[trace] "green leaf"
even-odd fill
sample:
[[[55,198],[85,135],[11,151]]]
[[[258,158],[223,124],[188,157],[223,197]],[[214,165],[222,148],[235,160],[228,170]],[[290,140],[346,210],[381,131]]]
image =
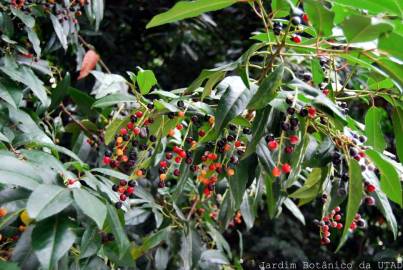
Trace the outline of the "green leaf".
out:
[[[141,94],[144,95],[148,94],[152,87],[157,84],[157,80],[152,70],[140,70],[137,75],[137,83],[140,89]]]
[[[311,69],[313,80],[313,82],[317,85],[319,85],[322,81],[323,83],[324,77],[325,79],[324,73],[321,66],[320,67],[320,62],[317,58],[313,58],[311,61]]]
[[[303,214],[296,204],[290,199],[288,198],[284,200],[284,204],[291,213],[304,225],[305,225],[305,219]]]
[[[241,214],[246,226],[248,230],[252,228],[254,224],[255,219],[255,215],[250,202],[249,197],[247,193],[245,193],[241,204],[240,207]]]
[[[12,79],[18,82],[22,83],[31,89],[41,102],[46,107],[50,105],[50,101],[47,96],[46,89],[43,84],[43,83],[35,74],[31,69],[25,66],[19,66],[15,61],[15,59],[9,56],[5,56],[4,66],[0,67],[0,69]]]
[[[253,92],[246,88],[240,78],[236,83],[230,84],[222,96],[218,105],[215,116],[216,121],[215,124],[215,128],[218,133],[234,118],[240,114],[245,110]]]
[[[367,143],[372,146],[373,146],[375,150],[382,152],[385,148],[386,147],[386,143],[381,126],[384,118],[385,112],[383,109],[376,107],[371,107],[367,112],[366,116],[365,117],[365,133],[368,138],[368,139]]]
[[[12,107],[16,109],[17,107],[17,106],[13,97],[9,91],[8,91],[7,87],[0,82],[0,99],[2,99],[12,106]]]
[[[227,258],[223,253],[222,251],[218,250],[205,250],[201,255],[200,260],[200,264],[206,263],[209,264],[221,264],[219,265],[225,264],[229,264],[229,262]]]
[[[350,225],[351,225],[354,219],[357,212],[358,212],[363,194],[363,186],[362,179],[361,170],[360,166],[356,160],[350,158],[349,163],[349,183],[348,200],[347,205],[346,216],[344,228],[337,250],[339,250],[345,242],[347,238],[350,229]]]
[[[295,0],[274,0],[272,1],[271,2],[272,12],[276,18],[284,17],[288,15],[289,15],[291,9],[292,10],[295,6],[295,4],[299,1]]]
[[[25,161],[19,159],[11,155],[7,152],[0,151],[0,183],[11,185],[15,185],[23,187],[27,189],[32,190],[36,188],[42,181],[41,177],[39,175],[31,164]]]
[[[371,160],[375,163],[376,167],[380,170],[381,174],[381,181],[380,185],[383,192],[387,195],[389,199],[400,205],[401,207],[403,206],[402,201],[402,189],[400,180],[399,175],[396,170],[394,166],[385,159],[377,152],[370,149],[365,152]]]
[[[255,170],[257,163],[256,157],[257,156],[253,155],[241,161],[236,169],[236,173],[232,176],[227,178],[230,186],[230,191],[235,203],[235,209],[238,209],[242,201],[248,182],[251,183],[255,175]]]
[[[237,2],[237,0],[213,0],[215,1],[207,0],[197,0],[189,2],[182,1],[175,4],[171,9],[152,18],[152,20],[147,24],[146,29],[157,26],[189,18],[198,16],[206,12],[218,10],[228,7]]]
[[[80,259],[87,258],[96,254],[96,253],[99,249],[101,245],[101,238],[98,230],[96,226],[88,226],[85,230],[80,243]]]
[[[75,241],[75,235],[72,227],[69,220],[65,217],[58,216],[39,222],[35,227],[32,233],[32,246],[37,256],[37,257],[44,269],[52,269],[57,263],[69,250]]]
[[[87,191],[83,189],[73,189],[73,196],[76,203],[79,207],[84,213],[86,215],[93,219],[98,226],[99,229],[102,229],[107,215],[107,210],[105,204],[96,197]]]
[[[0,141],[3,141],[7,143],[10,143],[9,139],[2,133],[0,131]]]
[[[121,103],[128,102],[136,102],[137,100],[134,96],[126,94],[120,93],[116,93],[114,94],[108,95],[98,100],[92,104],[92,108],[102,108],[107,107]]]
[[[401,60],[403,60],[403,52],[401,49],[400,44],[403,44],[403,35],[401,35],[395,32],[391,32],[393,33],[387,33],[383,35],[379,38],[378,47],[378,49],[384,52],[385,52],[391,56],[395,57]]]
[[[40,41],[38,36],[36,32],[32,29],[27,27],[26,29],[28,36],[29,41],[30,41],[37,56],[39,59],[41,56],[41,52]]]
[[[67,41],[67,37],[64,31],[63,27],[59,21],[59,19],[55,16],[52,14],[50,14],[50,18],[53,25],[53,27],[58,38],[60,42],[60,43],[64,49],[65,50],[67,50],[68,45]]]
[[[12,13],[22,21],[27,27],[32,28],[35,26],[35,19],[30,15],[25,13],[21,10],[16,8],[11,8]]]
[[[125,232],[122,222],[119,218],[117,211],[114,207],[108,204],[106,207],[107,207],[108,218],[109,226],[111,229],[116,239],[116,240],[118,247],[120,256],[124,256],[130,246],[130,243]]]
[[[7,270],[21,270],[21,269],[18,265],[17,263],[2,261],[4,260],[0,260],[0,269]]]
[[[325,168],[314,168],[310,174],[308,176],[303,186],[299,189],[289,195],[289,197],[294,198],[302,199],[304,203],[311,201],[315,198],[316,198],[319,193],[321,188],[321,184],[326,176],[327,176],[327,171],[326,173]]]
[[[39,267],[39,262],[35,255],[32,245],[32,231],[34,227],[35,226],[30,226],[26,228],[26,229],[19,238],[19,239],[16,245],[13,250],[11,260],[15,262],[18,262],[19,266],[23,269],[38,269]]]
[[[270,101],[274,99],[281,84],[284,71],[284,66],[280,64],[273,72],[269,74],[269,76],[264,79],[256,92],[251,99],[247,107],[249,109],[254,109],[256,110],[261,109],[268,105]]]
[[[107,127],[105,131],[105,144],[109,144],[114,138],[115,135],[120,128],[125,125],[129,122],[129,118],[127,116],[126,118],[120,119],[114,119]]]
[[[167,241],[171,230],[171,227],[167,227],[157,232],[146,237],[143,242],[141,246],[137,246],[131,249],[131,254],[134,260],[138,259],[140,257],[150,250],[158,245],[163,241]]]
[[[349,43],[363,42],[375,40],[383,33],[389,32],[393,30],[393,25],[388,22],[384,21],[377,21],[373,18],[357,15],[351,15],[344,20],[341,24],[344,33]]]
[[[253,122],[252,127],[252,138],[248,145],[246,150],[242,158],[243,159],[247,157],[256,151],[256,148],[258,144],[264,135],[265,135],[268,124],[272,121],[271,120],[270,116],[272,115],[272,108],[269,106],[256,112],[256,116]]]
[[[63,99],[68,93],[68,90],[71,84],[71,78],[70,73],[66,73],[65,77],[60,81],[57,83],[57,87],[54,89],[53,90],[51,96],[51,104],[50,108],[53,109],[58,106]]]
[[[69,189],[60,187],[55,185],[48,185],[44,184],[37,187],[30,196],[27,203],[27,210],[30,217],[38,221],[46,218],[56,214],[60,212],[71,204],[72,200],[71,195]]]
[[[354,8],[362,10],[366,10],[371,13],[377,14],[380,13],[384,13],[386,12],[388,14],[397,15],[401,17],[403,16],[402,10],[403,10],[401,2],[396,0],[385,0],[381,1],[367,0],[354,1],[346,0],[329,0],[330,2],[339,4],[347,7]]]
[[[403,109],[399,107],[395,107],[393,110],[392,117],[393,126],[394,130],[394,136],[396,143],[396,149],[400,162],[403,163],[403,135],[402,137],[403,131]]]
[[[304,8],[308,15],[309,19],[312,23],[316,31],[319,36],[331,36],[332,34],[333,23],[335,15],[335,13],[326,8],[325,5],[321,4],[314,0],[304,0]]]

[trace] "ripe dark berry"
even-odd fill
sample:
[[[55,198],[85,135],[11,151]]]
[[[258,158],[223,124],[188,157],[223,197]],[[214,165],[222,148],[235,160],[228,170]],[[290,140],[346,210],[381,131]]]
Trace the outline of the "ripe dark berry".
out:
[[[273,33],[277,36],[281,34],[282,28],[275,27],[274,29],[273,27]]]
[[[341,176],[341,180],[345,182],[346,182],[350,179],[349,178],[348,174],[344,174]]]
[[[293,97],[291,96],[287,96],[286,100],[285,100],[288,105],[292,105],[293,103]]]
[[[125,180],[120,180],[119,183],[120,186],[126,186],[127,185],[127,181]]]
[[[289,115],[293,115],[295,113],[295,109],[293,107],[289,107],[288,109],[287,107],[287,112]]]
[[[112,190],[116,192],[117,192],[119,187],[117,187],[119,186],[115,184],[112,186]]]
[[[366,142],[366,137],[364,136],[359,136],[359,141],[362,143]]]
[[[131,180],[128,182],[128,186],[131,187],[135,187],[136,185],[136,181]]]
[[[133,123],[135,123],[137,121],[137,117],[135,115],[131,115],[130,117],[130,121]]]
[[[297,127],[299,124],[299,120],[296,118],[292,118],[289,120],[291,127]]]
[[[122,206],[123,205],[122,202],[119,201],[115,203],[115,207],[118,209],[120,209]]]
[[[370,196],[366,196],[364,202],[365,200],[366,205],[371,206],[375,205],[375,200],[374,198]]]
[[[271,133],[265,137],[265,140],[267,143],[274,140],[275,139],[274,134]]]
[[[281,128],[285,131],[288,131],[290,128],[290,124],[286,122],[284,122],[281,124]]]
[[[194,115],[191,117],[191,121],[194,123],[198,122],[199,119],[198,118],[196,115]]]
[[[180,174],[180,170],[179,169],[175,169],[173,173],[175,176],[179,176]]]
[[[243,133],[246,134],[251,134],[251,130],[248,128],[243,128]]]
[[[154,109],[154,105],[152,102],[147,104],[147,108],[151,110]]]
[[[149,140],[152,142],[156,142],[157,138],[155,135],[150,135]]]
[[[235,131],[237,127],[235,125],[231,124],[230,123],[229,128],[231,131]]]
[[[298,16],[293,16],[291,19],[291,23],[296,26],[297,25],[301,24],[301,18]]]
[[[306,117],[308,114],[308,110],[304,108],[305,109],[301,109],[299,113],[301,117]]]
[[[169,112],[168,114],[168,118],[173,119],[175,118],[175,113],[173,112]]]
[[[304,82],[305,80],[307,82],[312,80],[312,74],[308,72],[305,72],[303,75]]]
[[[198,134],[200,137],[204,137],[206,133],[205,132],[204,130],[199,130]]]
[[[105,154],[104,155],[108,157],[110,157],[112,155],[112,151],[108,149],[106,151],[105,149]]]
[[[284,153],[291,154],[294,150],[295,149],[291,146],[287,146],[288,147],[285,147],[284,151],[286,152]]]
[[[228,141],[231,142],[235,140],[235,137],[232,135],[228,135],[227,138]]]
[[[273,27],[276,28],[282,28],[283,26],[284,25],[280,22],[276,21],[273,23]]]
[[[170,152],[169,152],[165,154],[166,159],[170,160],[171,158],[172,160],[173,154]]]
[[[181,100],[180,99],[177,103],[177,106],[180,108],[184,108],[185,105],[183,101]]]

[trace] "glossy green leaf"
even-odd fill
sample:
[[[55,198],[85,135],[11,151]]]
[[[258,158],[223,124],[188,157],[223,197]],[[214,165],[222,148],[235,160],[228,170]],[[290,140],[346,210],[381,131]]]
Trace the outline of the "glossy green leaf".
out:
[[[247,89],[243,83],[235,83],[229,86],[222,96],[218,105],[218,108],[215,115],[216,122],[215,123],[215,128],[218,133],[234,118],[243,112],[246,108],[250,100],[253,93],[251,90]]]
[[[345,242],[347,238],[350,228],[350,226],[354,220],[355,216],[359,209],[363,195],[363,185],[360,165],[359,165],[357,161],[350,159],[349,162],[349,183],[348,200],[347,205],[345,222],[343,232],[337,250],[339,250]]]
[[[55,185],[50,185],[44,184],[37,187],[33,192],[29,198],[27,204],[27,209],[28,213],[31,218],[39,221],[46,218],[56,214],[62,211],[72,203],[71,193],[70,193],[69,189],[60,187]]]
[[[42,181],[41,176],[37,173],[35,168],[29,163],[25,161],[19,159],[11,155],[6,152],[0,152],[0,183],[10,185],[15,185],[23,187],[27,189],[32,190],[36,188]]]
[[[97,224],[99,229],[102,229],[107,215],[107,210],[105,204],[96,197],[86,190],[76,188],[78,189],[73,189],[73,196],[75,201],[78,206],[83,212],[83,213],[91,218]]]
[[[171,228],[167,227],[163,229],[153,234],[152,234],[145,238],[141,246],[137,246],[131,249],[131,254],[134,260],[138,259],[140,257],[145,253],[158,245],[163,241],[167,241]]]
[[[236,173],[232,176],[228,178],[229,185],[230,187],[230,191],[235,203],[235,209],[238,209],[242,201],[243,196],[245,191],[247,187],[248,181],[250,184],[255,176],[255,170],[257,163],[256,157],[257,156],[253,155],[241,161],[236,169]]]
[[[60,42],[60,43],[64,49],[66,51],[68,46],[67,37],[64,31],[63,27],[56,16],[52,14],[49,15],[51,16],[49,16],[53,25],[54,30]]]
[[[73,227],[67,217],[56,216],[39,222],[35,227],[32,233],[32,246],[41,264],[44,269],[53,269],[61,258],[67,253],[75,241],[76,236],[73,231]]]
[[[401,163],[403,163],[403,135],[402,137],[403,131],[403,109],[399,107],[395,107],[392,114],[392,119],[394,131],[394,135],[396,143],[396,150]]]
[[[285,199],[283,204],[284,204],[287,209],[304,225],[305,225],[305,218],[303,214],[296,204],[290,199],[288,198],[286,199]]]
[[[320,61],[316,58],[315,58],[311,60],[311,69],[313,80],[313,82],[317,85],[319,85],[323,81],[325,77],[324,78],[324,73],[321,66],[320,65]]]
[[[319,36],[330,36],[332,33],[333,24],[335,13],[324,6],[326,5],[321,4],[314,0],[304,0],[304,8],[308,15],[309,19],[312,23],[312,24],[316,31]]]
[[[347,7],[354,8],[362,10],[367,10],[368,12],[376,14],[381,13],[385,13],[393,15],[403,16],[403,7],[401,2],[396,0],[385,0],[381,1],[367,0],[354,1],[346,0],[330,0],[330,2],[339,4]]]
[[[248,145],[246,150],[242,158],[243,159],[247,157],[256,151],[256,147],[262,138],[266,133],[267,126],[271,119],[269,117],[271,114],[272,108],[269,106],[265,108],[257,111],[256,114],[255,120],[253,121],[252,128],[252,138],[249,144]]]
[[[39,58],[41,57],[41,53],[40,40],[37,34],[34,30],[30,28],[26,28],[27,34],[28,34],[28,38],[30,41],[37,56]]]
[[[380,170],[381,174],[381,180],[380,185],[383,192],[387,195],[389,199],[398,204],[402,207],[403,206],[402,201],[402,190],[400,178],[398,173],[394,166],[384,158],[377,152],[370,149],[365,152],[371,160],[375,163],[376,167]]]
[[[112,106],[121,103],[132,102],[136,102],[137,100],[134,96],[126,94],[120,93],[116,93],[114,94],[108,95],[98,100],[92,104],[92,107],[95,108],[102,108]]]
[[[256,92],[252,97],[250,101],[247,106],[248,109],[253,109],[257,110],[266,107],[270,101],[274,99],[281,84],[284,71],[284,66],[280,64],[273,72],[269,74],[269,76],[264,79]]]
[[[377,21],[373,18],[357,15],[351,15],[342,22],[341,26],[346,37],[349,43],[363,42],[370,41],[377,39],[380,35],[387,32],[391,32],[393,29],[393,25],[385,21]]]
[[[156,27],[157,26],[189,18],[198,16],[204,13],[221,9],[228,7],[237,2],[237,0],[217,0],[213,1],[207,0],[197,0],[193,1],[181,1],[177,3],[169,10],[152,18],[152,20],[147,24],[146,28]]]
[[[31,15],[27,14],[21,10],[16,8],[11,8],[12,13],[22,21],[27,27],[32,28],[35,26],[35,19]]]
[[[403,35],[401,35],[395,32],[391,32],[393,33],[387,33],[383,35],[379,38],[378,49],[389,54],[389,56],[395,57],[401,60],[403,60],[403,53],[400,46],[398,45],[403,44]]]
[[[120,219],[116,209],[112,206],[111,205],[107,205],[107,214],[108,212],[107,219],[110,227],[112,231],[117,243],[120,256],[123,257],[127,251],[130,246],[130,243],[125,232],[122,222]]]
[[[141,94],[145,95],[148,94],[152,87],[157,84],[157,80],[152,70],[140,70],[137,75],[136,81],[140,89]]]
[[[295,4],[299,1],[295,0],[273,0],[272,2],[271,0],[271,5],[272,11],[273,13],[276,18],[288,16],[291,10],[295,7]]]
[[[381,124],[382,125],[385,113],[386,112],[382,109],[377,107],[371,107],[367,112],[367,113],[365,117],[365,133],[368,138],[368,139],[367,143],[372,146],[373,146],[375,150],[379,151],[383,151],[384,150],[386,146],[386,142],[383,133]]]
[[[308,176],[303,186],[288,196],[288,197],[301,199],[306,203],[312,200],[317,197],[320,192],[321,187],[321,183],[322,183],[327,174],[325,171],[325,168],[314,168],[310,174]]]

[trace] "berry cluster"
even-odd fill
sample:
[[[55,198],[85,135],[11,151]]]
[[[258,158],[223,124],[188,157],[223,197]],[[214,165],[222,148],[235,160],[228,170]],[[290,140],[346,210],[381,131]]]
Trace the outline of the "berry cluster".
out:
[[[322,245],[326,245],[330,243],[330,238],[329,238],[331,234],[329,230],[332,228],[334,229],[341,230],[343,227],[343,223],[342,225],[341,221],[343,214],[341,211],[340,207],[337,207],[331,211],[327,216],[323,217],[321,221],[315,220],[314,219],[314,224],[318,226],[320,229],[321,243]]]
[[[270,134],[265,137],[267,144],[268,149],[272,152],[279,150],[289,155],[294,152],[294,147],[300,143],[300,139],[297,133],[300,127],[300,123],[292,96],[286,98],[286,102],[289,106],[287,109],[287,113],[286,118],[281,124],[282,133],[280,138],[275,138],[274,134]],[[272,175],[275,177],[280,177],[282,173],[286,174],[290,173],[292,169],[291,165],[287,163],[283,163],[280,168],[279,166],[275,166],[272,171]],[[306,107],[300,108],[298,112],[299,116],[303,118],[308,116],[310,118],[316,118],[316,109],[310,106]],[[285,144],[283,145],[283,140],[285,137]],[[283,150],[278,148],[283,147]]]
[[[159,112],[154,111],[154,103],[149,103],[144,111],[139,110],[130,116],[130,120],[125,127],[121,128],[113,141],[106,150],[103,159],[104,164],[129,174],[131,179],[128,183],[122,179],[118,185],[113,185],[113,190],[119,193],[120,201],[115,204],[117,208],[122,207],[122,202],[133,195],[135,180],[141,177],[146,177],[147,172],[146,168],[151,167],[148,162],[155,152],[156,148],[156,141],[166,137],[168,142],[162,157],[158,164],[158,188],[168,186],[183,173],[181,169],[183,164],[189,166],[189,170],[194,174],[203,186],[203,192],[206,197],[210,196],[217,181],[225,176],[232,177],[235,173],[234,167],[238,164],[240,156],[244,153],[245,145],[238,137],[252,133],[249,128],[243,128],[230,124],[224,129],[223,136],[214,141],[203,142],[204,138],[214,126],[215,120],[213,116],[187,113],[187,109],[183,101],[177,101],[177,107],[181,110],[177,112],[169,112],[161,116]],[[164,127],[160,127],[156,133],[150,135],[150,127],[154,122],[153,117],[167,117],[174,128],[167,130],[163,132]],[[201,155],[195,160],[194,156],[201,151]]]
[[[301,24],[307,24],[309,19],[308,20],[308,15],[298,8],[296,8],[291,11],[290,17],[290,21],[292,26],[289,30],[292,32],[290,38],[293,42],[297,43],[301,43],[302,39],[300,35],[297,33],[302,30],[301,28]],[[282,22],[278,21],[274,21],[273,24],[273,31],[274,35],[278,36],[282,34],[283,26]]]

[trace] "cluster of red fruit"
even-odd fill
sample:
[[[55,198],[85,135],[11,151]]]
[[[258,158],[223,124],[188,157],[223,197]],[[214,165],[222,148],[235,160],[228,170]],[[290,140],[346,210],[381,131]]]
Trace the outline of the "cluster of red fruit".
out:
[[[285,121],[281,123],[282,132],[281,134],[281,138],[277,138],[272,134],[270,134],[265,137],[267,144],[268,149],[272,152],[277,151],[279,147],[283,147],[279,143],[282,142],[283,137],[286,137],[286,144],[283,151],[287,154],[290,154],[294,152],[294,147],[300,143],[300,137],[296,134],[300,127],[299,120],[296,116],[297,111],[293,105],[293,97],[289,96],[291,97],[287,97],[286,102],[290,105],[287,109],[287,115]],[[275,177],[280,177],[282,173],[287,174],[291,172],[292,168],[290,164],[285,163],[280,166],[282,167],[276,166],[272,169],[272,175]],[[316,118],[316,109],[310,106],[306,108],[301,108],[299,111],[299,116],[302,117]]]
[[[119,194],[119,201],[115,203],[115,207],[119,209],[120,208],[122,207],[122,202],[123,202],[128,198],[133,198],[135,190],[136,184],[136,182],[132,180],[128,181],[124,180],[120,180],[119,183],[120,184],[114,184],[111,189]]]
[[[321,221],[315,220],[314,222],[320,229],[321,243],[322,245],[326,245],[330,243],[330,235],[331,235],[329,230],[332,228],[339,230],[343,229],[343,225],[341,222],[342,217],[343,213],[341,211],[340,207],[337,207],[331,211],[329,215],[323,217]]]

